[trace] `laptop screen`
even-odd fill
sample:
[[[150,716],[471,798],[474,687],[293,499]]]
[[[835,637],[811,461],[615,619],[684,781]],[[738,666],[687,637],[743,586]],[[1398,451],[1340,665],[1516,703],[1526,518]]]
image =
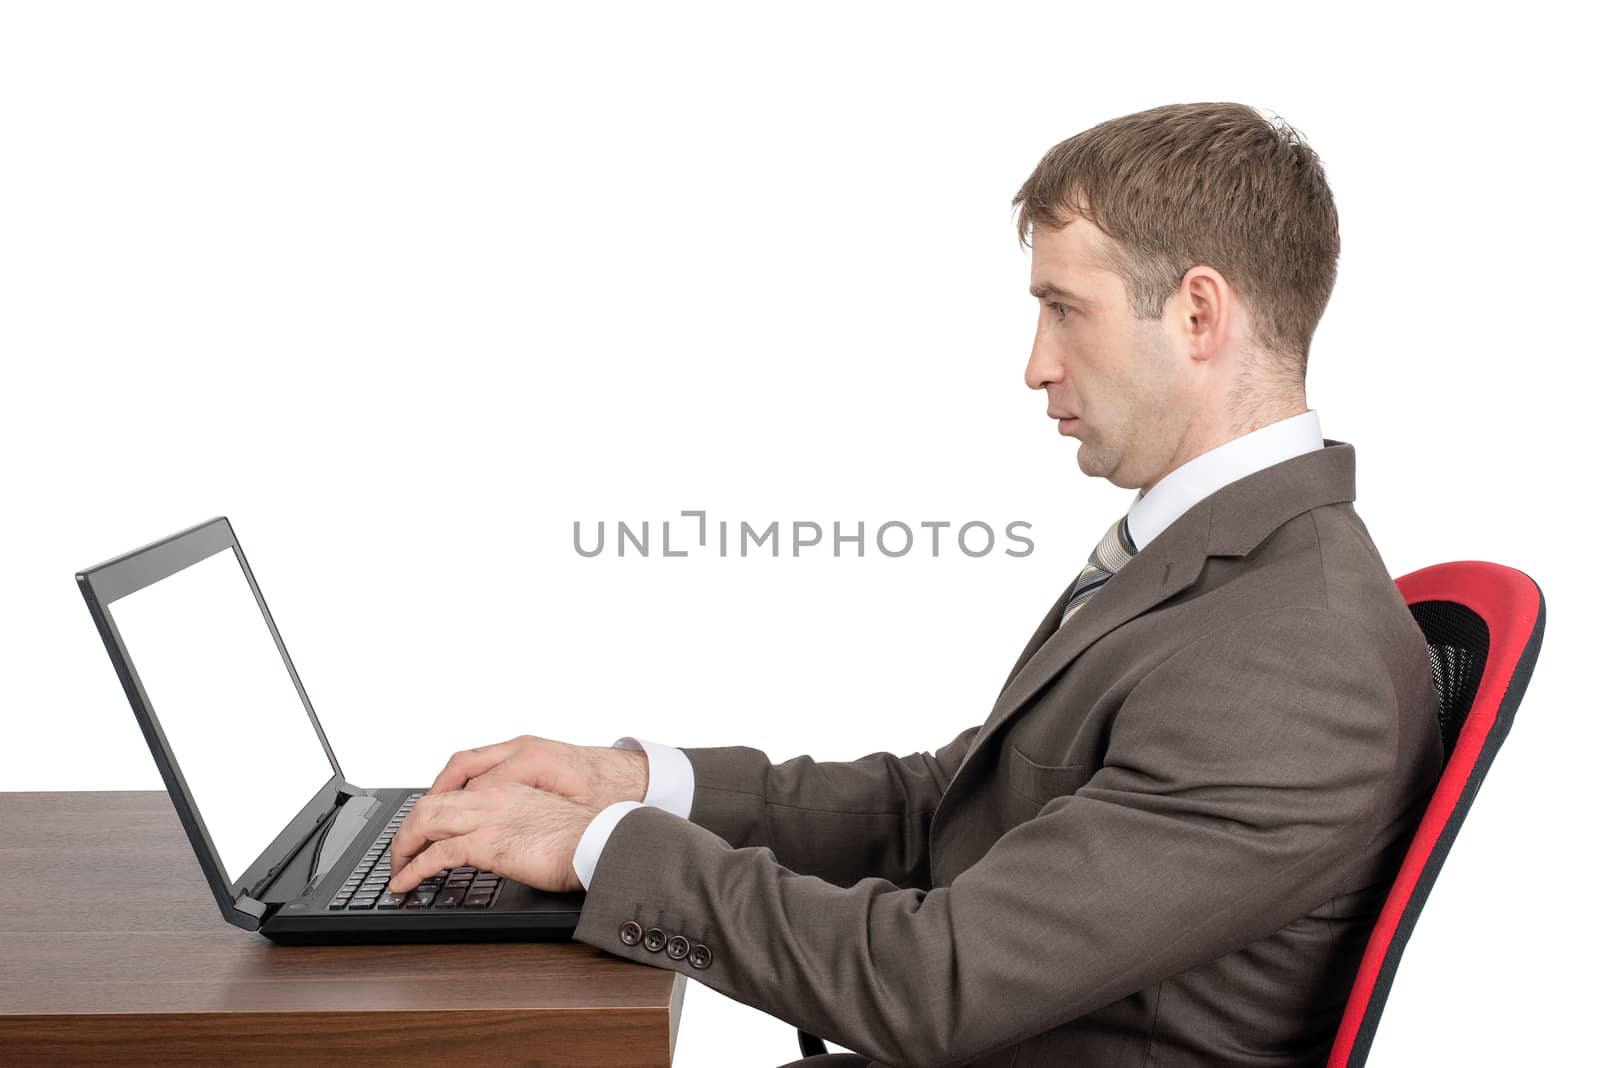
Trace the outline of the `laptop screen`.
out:
[[[112,602],[107,609],[121,635],[130,660],[230,881],[234,884],[335,773],[232,546]]]

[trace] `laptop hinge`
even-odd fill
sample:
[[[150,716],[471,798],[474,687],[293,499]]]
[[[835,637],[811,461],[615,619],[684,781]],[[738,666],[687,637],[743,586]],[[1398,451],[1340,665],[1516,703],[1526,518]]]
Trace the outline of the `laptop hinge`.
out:
[[[249,930],[258,930],[269,908],[267,904],[248,895],[240,895],[234,902],[233,911],[226,912],[225,916],[231,924]],[[249,917],[254,922],[246,922],[239,914]]]
[[[336,791],[330,808],[320,814],[308,833],[300,840],[283,860],[263,873],[256,883],[249,888],[246,896],[266,895],[267,890],[295,863],[295,859],[301,855],[307,844],[315,841],[339,810],[345,799],[343,795]]]
[[[334,867],[355,836],[363,831],[382,803],[373,791],[358,790],[347,795],[341,782],[332,806],[317,823],[312,833],[296,847],[281,865],[270,872],[261,885],[252,889],[252,893],[268,905],[281,904],[301,896]]]

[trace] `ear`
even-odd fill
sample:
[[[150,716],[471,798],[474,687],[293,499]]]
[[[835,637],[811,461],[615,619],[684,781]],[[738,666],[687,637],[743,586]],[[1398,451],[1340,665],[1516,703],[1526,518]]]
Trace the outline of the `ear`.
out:
[[[1189,357],[1205,361],[1212,358],[1228,336],[1231,318],[1239,312],[1230,287],[1221,274],[1212,267],[1197,264],[1186,272],[1174,297],[1176,304],[1175,310],[1180,318],[1179,329]]]

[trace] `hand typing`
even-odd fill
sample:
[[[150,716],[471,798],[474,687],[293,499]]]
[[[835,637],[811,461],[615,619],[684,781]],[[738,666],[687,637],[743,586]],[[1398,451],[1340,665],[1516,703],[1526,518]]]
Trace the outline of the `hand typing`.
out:
[[[462,751],[452,755],[427,793],[431,795],[460,789],[473,790],[509,783],[526,785],[564,797],[599,810],[618,800],[643,801],[648,785],[648,764],[645,754],[638,751],[573,745],[528,734],[496,744]]]
[[[407,892],[427,877],[450,868],[468,866],[494,872],[542,890],[561,893],[583,890],[572,863],[580,838],[598,809],[520,782],[502,782],[462,790],[432,791],[420,798],[393,837],[390,888],[395,893]]]

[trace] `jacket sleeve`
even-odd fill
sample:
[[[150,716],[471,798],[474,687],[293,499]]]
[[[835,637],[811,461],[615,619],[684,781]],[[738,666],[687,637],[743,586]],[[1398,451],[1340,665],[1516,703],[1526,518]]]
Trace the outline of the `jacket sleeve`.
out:
[[[897,756],[880,751],[849,762],[820,762],[804,755],[773,765],[762,751],[746,747],[684,748],[694,770],[694,794],[689,820],[737,847],[766,847],[778,863],[793,871],[845,886],[867,877],[877,877],[900,886],[929,886],[928,834],[933,814],[979,728],[976,724],[936,751]]]
[[[1104,764],[1075,794],[1052,799],[946,886],[927,891],[871,877],[843,887],[785,868],[768,846],[733,847],[710,830],[655,809],[639,808],[623,817],[601,856],[574,938],[631,960],[677,970],[743,1003],[892,1065],[955,1065],[1012,1045],[1268,935],[1336,893],[1343,866],[1372,834],[1374,812],[1395,759],[1397,702],[1384,662],[1361,625],[1319,607],[1265,610],[1213,631],[1160,664],[1128,694],[1112,726]],[[692,951],[676,959],[631,938],[630,923],[684,937]]]

